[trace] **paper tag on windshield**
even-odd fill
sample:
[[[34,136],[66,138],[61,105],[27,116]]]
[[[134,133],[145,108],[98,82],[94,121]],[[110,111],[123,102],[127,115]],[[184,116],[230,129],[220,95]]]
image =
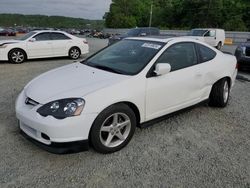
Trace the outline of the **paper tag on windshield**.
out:
[[[150,43],[144,43],[142,46],[142,47],[156,49],[157,50],[161,48],[161,45]]]

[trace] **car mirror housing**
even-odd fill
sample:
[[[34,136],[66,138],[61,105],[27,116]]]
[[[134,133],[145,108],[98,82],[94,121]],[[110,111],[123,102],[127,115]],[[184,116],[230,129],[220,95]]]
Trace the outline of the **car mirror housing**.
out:
[[[157,76],[163,75],[169,73],[171,70],[171,65],[168,63],[160,63],[156,64],[156,66],[154,72],[155,72]]]
[[[29,38],[29,42],[35,42],[37,40],[35,38],[31,38],[30,40]]]

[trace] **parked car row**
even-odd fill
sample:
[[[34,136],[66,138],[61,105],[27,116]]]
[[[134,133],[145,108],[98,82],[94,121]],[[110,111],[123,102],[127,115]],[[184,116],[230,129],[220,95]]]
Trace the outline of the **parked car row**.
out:
[[[0,29],[0,36],[16,36],[16,31],[12,29]]]

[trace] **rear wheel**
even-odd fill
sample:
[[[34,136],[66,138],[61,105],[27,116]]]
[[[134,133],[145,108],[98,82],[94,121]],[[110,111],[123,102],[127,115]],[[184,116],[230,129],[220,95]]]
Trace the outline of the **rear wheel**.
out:
[[[90,135],[92,145],[95,150],[101,153],[111,153],[117,151],[121,149],[127,145],[131,139],[135,131],[136,125],[136,118],[134,113],[127,105],[123,104],[117,104],[119,105],[114,105],[107,108],[102,112],[98,116],[93,125]]]
[[[219,51],[222,47],[222,42],[219,42],[217,46],[216,47]]]
[[[81,53],[80,49],[76,47],[72,47],[69,51],[69,57],[72,59],[78,59],[80,57]]]
[[[220,107],[225,107],[227,105],[229,98],[230,90],[229,81],[225,78],[224,78],[220,80],[213,85],[212,90],[210,94],[209,103],[211,106]]]
[[[24,62],[26,58],[26,55],[24,51],[20,49],[14,49],[10,51],[8,55],[8,58],[10,62],[16,64],[20,64]]]

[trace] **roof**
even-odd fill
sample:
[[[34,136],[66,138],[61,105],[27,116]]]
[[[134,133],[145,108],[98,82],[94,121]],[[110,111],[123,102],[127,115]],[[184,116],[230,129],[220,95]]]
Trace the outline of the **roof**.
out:
[[[198,42],[198,40],[196,39],[191,38],[187,37],[176,37],[166,38],[168,37],[164,38],[160,38],[148,37],[130,37],[125,39],[141,40],[160,42],[167,43],[172,40],[179,41],[187,41],[194,42]]]
[[[34,30],[33,32],[41,33],[44,32],[53,32],[62,33],[66,33],[66,32],[58,30]]]

